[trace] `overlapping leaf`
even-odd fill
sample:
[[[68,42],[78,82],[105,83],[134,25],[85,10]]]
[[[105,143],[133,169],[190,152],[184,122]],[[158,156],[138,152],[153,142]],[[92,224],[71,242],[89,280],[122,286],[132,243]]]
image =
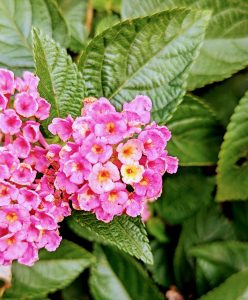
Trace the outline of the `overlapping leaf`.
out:
[[[79,63],[79,68],[82,72],[86,88],[87,96],[104,96],[110,99],[119,110],[123,101],[130,101],[138,94],[145,94],[151,97],[153,104],[153,116],[159,123],[167,120],[180,102],[185,91],[184,86],[190,66],[198,54],[199,50],[209,18],[209,14],[205,12],[186,10],[188,9],[176,9],[178,10],[167,11],[148,17],[123,22],[105,31],[92,40],[83,54]]]
[[[77,70],[77,66],[72,61],[64,49],[63,49],[51,39],[34,28],[33,33],[33,39],[34,55],[36,72],[40,79],[39,88],[40,95],[50,102],[52,106],[50,116],[45,124],[49,124],[54,117],[65,117],[70,114],[75,117],[80,115],[80,110],[84,96],[84,87],[81,73]]]
[[[54,38],[58,42],[65,47],[67,44],[69,39],[68,30],[66,23],[58,8],[55,0],[0,0],[0,7],[0,66],[8,68],[19,73],[24,70],[32,70],[33,68],[32,46],[31,35],[31,30],[32,26],[35,26]]]
[[[32,297],[45,295],[50,292],[63,288],[76,278],[84,269],[94,262],[94,256],[79,246],[71,242],[64,240],[59,248],[54,252],[40,251],[40,259],[33,267],[29,267],[16,263],[13,265],[12,274],[13,275],[12,286],[5,294],[4,299],[19,299],[19,300],[32,298]]]
[[[223,135],[223,129],[220,123],[214,114],[205,103],[198,98],[191,96],[185,96],[183,102],[179,107],[167,124],[173,135],[171,140],[168,144],[168,152],[180,158],[179,159],[180,165],[186,166],[193,165],[201,166],[202,165],[211,165],[217,163],[218,155]]]
[[[97,245],[94,252],[97,259],[97,263],[91,267],[90,288],[95,300],[112,300],[117,298],[120,300],[135,300],[139,299],[146,300],[161,300],[164,298],[155,287],[142,267],[130,257],[114,250],[109,248],[101,247]]]
[[[193,65],[188,80],[188,88],[191,90],[198,88],[212,82],[223,80],[247,65],[248,45],[248,35],[247,31],[248,23],[248,3],[244,0],[170,0],[166,1],[162,0],[148,0],[144,1],[136,0],[123,0],[122,14],[124,19],[128,18],[148,15],[165,9],[169,9],[177,7],[191,7],[195,9],[210,9],[213,13],[206,34],[204,43],[200,50],[200,54],[196,61]]]
[[[133,218],[123,215],[119,217],[115,217],[114,220],[107,224],[101,221],[97,220],[94,214],[86,212],[75,212],[72,217],[75,222],[82,227],[82,229],[86,228],[89,233],[93,233],[91,239],[92,239],[104,244],[116,246],[121,250],[126,252],[142,260],[146,263],[152,264],[153,260],[152,255],[144,225],[140,219],[141,218]],[[76,232],[80,234],[78,226],[76,228]],[[73,227],[73,224],[70,225]]]
[[[217,179],[218,187],[217,196],[217,200],[221,201],[226,200],[248,200],[248,134],[247,136],[248,129],[248,92],[246,95],[241,99],[239,104],[236,108],[234,113],[228,126],[220,152],[217,173],[218,171]]]

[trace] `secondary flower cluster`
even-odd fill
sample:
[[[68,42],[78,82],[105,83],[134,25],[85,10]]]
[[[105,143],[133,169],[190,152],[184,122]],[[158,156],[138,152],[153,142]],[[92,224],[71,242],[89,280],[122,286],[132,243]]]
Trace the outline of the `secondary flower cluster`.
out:
[[[178,162],[177,158],[169,156],[165,148],[168,141],[171,137],[170,131],[164,126],[159,126],[154,122],[150,123],[150,113],[152,106],[151,100],[145,96],[137,96],[133,101],[124,104],[122,112],[117,112],[114,106],[105,98],[96,99],[88,98],[82,111],[82,115],[74,120],[69,115],[66,119],[57,118],[53,119],[52,123],[48,128],[54,135],[58,135],[65,144],[55,155],[59,167],[55,181],[55,187],[68,193],[74,209],[94,212],[98,220],[110,222],[114,216],[124,214],[135,217],[143,213],[143,216],[147,215],[146,204],[157,199],[161,195],[162,185],[162,175],[166,172],[171,174],[177,171]]]
[[[50,104],[44,99],[40,97],[37,88],[39,79],[29,72],[24,72],[23,78],[15,78],[13,73],[4,69],[0,69],[0,142],[2,146],[0,148],[0,265],[10,264],[16,258],[21,264],[32,265],[38,258],[38,250],[44,247],[50,251],[55,250],[59,245],[61,238],[58,232],[58,223],[65,216],[70,214],[70,210],[68,202],[62,198],[59,191],[55,192],[53,184],[51,163],[47,157],[47,144],[39,129],[40,125],[36,120],[44,120],[49,116]]]

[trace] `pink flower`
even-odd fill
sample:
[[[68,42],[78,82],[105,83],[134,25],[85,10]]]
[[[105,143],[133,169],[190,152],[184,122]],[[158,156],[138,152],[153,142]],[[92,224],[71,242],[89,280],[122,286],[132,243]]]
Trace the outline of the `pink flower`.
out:
[[[173,174],[177,172],[178,166],[178,158],[170,156],[166,156],[165,160],[167,164],[167,167],[166,172],[170,174]]]
[[[18,190],[15,186],[10,184],[10,183],[2,181],[1,183],[0,181],[0,206],[7,205],[9,205],[10,204],[12,200],[16,200],[18,195]]]
[[[134,164],[126,165],[122,165],[121,169],[122,181],[127,184],[130,184],[139,182],[142,178],[142,176],[144,172],[144,168],[143,166],[136,163]]]
[[[93,122],[91,118],[89,117],[79,117],[77,118],[76,118],[72,126],[73,132],[72,134],[75,141],[77,143],[81,144],[85,137],[89,136],[89,134],[93,132]]]
[[[107,163],[103,165],[100,163],[95,164],[93,167],[88,179],[90,188],[96,193],[100,194],[104,192],[108,192],[114,188],[115,184],[114,182],[119,180],[120,179],[120,175],[118,169],[113,163],[109,162],[107,162]]]
[[[95,126],[95,132],[96,136],[103,137],[105,137],[108,143],[111,144],[115,144],[121,141],[122,140],[127,129],[127,125],[125,120],[120,113],[110,113],[104,115],[100,118],[98,123]]]
[[[154,160],[158,158],[163,152],[166,145],[166,141],[164,138],[163,134],[159,131],[155,129],[150,129],[141,132],[138,137],[139,140],[143,142],[143,153],[147,156],[148,160]]]
[[[26,118],[28,118],[35,115],[36,112],[38,108],[38,104],[36,100],[32,95],[25,92],[21,93],[20,93],[15,96],[14,107],[17,113],[22,116]]]
[[[143,146],[142,142],[137,139],[130,139],[124,144],[122,143],[118,145],[116,149],[118,153],[118,159],[124,164],[131,164],[136,162],[140,160],[141,159]]]
[[[22,185],[28,185],[32,184],[36,176],[36,171],[34,171],[30,165],[25,163],[20,163],[17,167],[15,171],[13,173],[11,177],[11,180],[15,183]]]
[[[100,162],[103,163],[110,159],[111,156],[113,151],[111,146],[110,145],[106,145],[101,138],[97,138],[92,134],[86,138],[83,143],[81,147],[81,153],[89,162],[94,163]]]
[[[17,115],[13,109],[7,109],[2,113],[0,115],[0,129],[1,129],[3,133],[12,135],[18,133],[22,124],[21,120],[20,119]]]
[[[44,173],[48,166],[49,166],[49,162],[47,158],[46,157],[47,150],[43,148],[38,146],[34,146],[31,150],[28,157],[24,160],[25,163],[30,165],[34,167],[38,172]]]
[[[73,183],[78,184],[82,184],[85,178],[86,179],[87,179],[91,171],[92,167],[90,163],[79,154],[77,153],[76,153],[72,155],[70,160],[67,161],[64,165],[63,170],[65,174],[70,180]]]
[[[58,172],[58,173],[55,180],[54,185],[57,189],[59,189],[63,191],[65,191],[69,194],[75,193],[78,189],[77,185],[76,184],[71,182],[66,176],[63,172]]]
[[[7,228],[11,232],[16,232],[22,229],[23,224],[29,222],[29,212],[25,208],[16,206],[12,206],[14,207],[2,207],[0,211],[0,227],[3,228]]]
[[[151,213],[149,209],[148,205],[145,201],[143,209],[141,213],[141,217],[143,222],[147,222],[150,218],[151,217]]]
[[[74,205],[74,208],[79,209],[81,209],[87,211],[91,211],[91,210],[96,208],[100,205],[99,196],[98,194],[94,193],[87,183],[86,185],[85,183],[77,192],[75,196],[72,200]]]
[[[17,199],[19,204],[21,204],[21,205],[29,210],[32,209],[37,209],[41,201],[40,197],[39,196],[36,192],[26,188],[22,188],[19,190],[19,194]]]
[[[98,99],[98,100],[88,104],[84,106],[83,111],[83,115],[89,116],[89,115],[94,119],[102,115],[107,114],[112,112],[116,112],[115,108],[109,101],[109,100],[103,97],[101,98]]]
[[[12,94],[14,93],[15,85],[14,80],[14,76],[13,72],[10,71],[5,69],[0,69],[0,92],[4,94]]]
[[[100,207],[99,207],[95,209],[96,218],[101,221],[105,222],[106,223],[110,223],[108,222],[112,221],[114,216],[113,215],[106,212]]]
[[[51,105],[50,103],[49,103],[44,99],[40,97],[39,97],[36,99],[38,104],[38,109],[35,114],[35,117],[41,120],[44,120],[48,118],[50,113]]]
[[[135,192],[137,195],[144,196],[149,200],[153,200],[157,198],[161,194],[162,188],[162,179],[161,174],[157,173],[152,170],[146,169],[141,180],[137,183],[134,184]]]
[[[125,114],[125,112],[129,113],[133,113],[138,116],[137,117],[135,121],[137,121],[144,125],[145,124],[147,124],[150,120],[150,112],[152,108],[152,103],[149,97],[141,95],[139,95],[135,97],[135,99],[128,103],[124,103],[123,108]]]
[[[126,214],[132,217],[136,217],[136,216],[140,215],[143,209],[143,204],[142,197],[138,195],[135,193],[130,193],[129,196],[128,200],[126,204]]]
[[[58,247],[60,244],[62,238],[59,235],[58,231],[52,230],[41,229],[40,232],[39,240],[37,244],[38,248],[43,248],[43,247],[49,251],[55,251]]]
[[[17,156],[17,157],[21,158],[25,158],[29,155],[30,151],[31,148],[29,143],[24,137],[20,136],[15,140],[14,139],[13,145],[13,149]]]
[[[68,140],[71,136],[72,134],[72,130],[73,120],[71,116],[69,114],[68,117],[66,119],[56,118],[53,119],[52,124],[49,125],[48,128],[51,133],[55,135],[57,134],[64,142]]]
[[[8,167],[9,166],[3,165],[0,164],[0,181],[4,180],[5,179],[9,179],[10,175],[10,171]]]
[[[150,125],[146,126],[145,130],[146,129],[155,129],[159,131],[163,135],[164,139],[166,142],[170,140],[171,138],[171,133],[167,127],[165,126],[160,126],[158,125],[154,122],[153,121]]]
[[[39,78],[32,73],[28,71],[24,71],[26,72],[23,72],[23,78],[16,78],[15,82],[16,86],[16,89],[20,92],[24,92],[37,93],[38,84],[39,82]]]
[[[38,259],[38,249],[35,245],[34,243],[28,243],[27,246],[26,251],[18,258],[18,262],[25,265],[30,266],[32,266]],[[12,258],[15,259],[16,259],[16,257]]]
[[[123,183],[117,182],[116,184],[115,182],[115,187],[111,191],[104,193],[100,195],[101,205],[104,211],[112,215],[118,215],[122,213],[125,207],[126,206],[124,206],[128,199],[128,194],[126,188],[126,187]]]
[[[38,141],[40,137],[40,129],[39,131],[40,124],[34,121],[26,121],[25,126],[23,128],[23,136],[30,142],[34,143]]]
[[[1,92],[0,94],[0,110],[5,110],[8,102],[8,100]]]
[[[167,168],[166,158],[167,156],[167,151],[164,151],[161,156],[156,159],[152,161],[147,161],[146,163],[148,168],[155,171],[156,172],[160,173],[162,175],[164,174]]]

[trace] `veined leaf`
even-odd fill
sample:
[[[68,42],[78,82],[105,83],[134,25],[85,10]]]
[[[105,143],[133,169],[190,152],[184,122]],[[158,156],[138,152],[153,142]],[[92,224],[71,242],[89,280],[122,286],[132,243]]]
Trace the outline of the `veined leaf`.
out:
[[[138,0],[123,0],[122,11],[122,15],[124,19],[148,15],[167,9],[171,9],[177,7],[190,7],[196,9],[204,10],[208,9],[212,11],[212,17],[209,23],[203,45],[200,50],[200,54],[192,66],[188,80],[188,89],[192,90],[213,82],[222,80],[228,77],[247,66],[248,44],[248,35],[247,31],[248,25],[248,4],[246,0],[160,0],[148,0],[144,1]]]
[[[189,249],[194,246],[199,245],[206,243],[220,240],[235,239],[234,231],[232,225],[228,221],[222,214],[218,206],[212,204],[212,205],[204,207],[196,214],[190,219],[185,221],[179,240],[175,253],[174,262],[175,276],[179,287],[186,286],[190,286],[193,281],[193,271],[189,271],[194,267],[193,259],[189,257]]]
[[[148,275],[140,265],[132,258],[128,256],[109,248],[101,247],[96,245],[94,253],[97,259],[97,263],[91,267],[90,288],[95,300],[112,300],[117,298],[120,300],[135,300],[139,299],[146,300],[162,300],[163,297],[149,278]]]
[[[110,99],[119,110],[124,101],[130,101],[138,94],[145,94],[151,97],[153,104],[153,116],[157,122],[163,122],[168,119],[181,101],[185,90],[184,86],[189,69],[194,59],[197,57],[207,24],[210,16],[208,12],[193,11],[185,9],[178,9],[167,11],[148,17],[131,20],[120,23],[113,27],[108,29],[93,39],[83,53],[79,62],[79,68],[82,72],[86,88],[86,95],[95,97],[104,96]]]
[[[40,258],[38,262],[36,262],[34,266],[28,267],[17,263],[13,263],[12,272],[13,277],[12,282],[12,286],[6,293],[4,299],[19,299],[19,300],[31,298],[35,296],[44,296],[48,293],[64,287],[74,280],[84,269],[94,262],[94,256],[79,246],[71,242],[64,240],[55,252],[48,252],[44,250],[40,252]]]
[[[213,112],[205,103],[198,98],[191,96],[185,96],[183,102],[179,107],[167,124],[169,129],[172,131],[172,138],[167,147],[169,152],[170,153],[178,157],[180,165],[187,166],[195,166],[212,165],[216,163],[218,159],[218,155],[224,132],[223,128]]]
[[[65,117],[70,114],[75,117],[80,115],[80,110],[84,96],[84,87],[81,73],[77,70],[77,66],[72,62],[71,57],[68,56],[65,50],[59,47],[53,40],[39,32],[36,28],[33,31],[33,43],[36,72],[40,79],[39,88],[40,95],[49,101],[52,105],[51,112],[49,119],[45,121],[45,124],[49,124],[54,117]]]
[[[101,221],[97,220],[94,214],[81,211],[83,212],[76,212],[72,215],[72,219],[80,225],[83,229],[86,228],[90,232],[92,232],[92,239],[104,244],[111,245],[115,246],[121,250],[142,260],[146,263],[152,264],[153,262],[152,254],[144,225],[140,218],[132,218],[125,215],[120,216],[114,218],[111,222],[107,224]],[[78,226],[76,232],[79,232]]]
[[[171,224],[176,224],[181,223],[193,215],[204,206],[209,205],[212,201],[212,193],[214,189],[215,181],[213,177],[208,177],[203,174],[200,168],[193,167],[195,168],[179,168],[178,173],[171,177],[167,177],[164,179],[163,190],[161,197],[156,201],[155,206],[158,214]]]
[[[219,299],[232,300],[247,300],[248,294],[248,288],[247,281],[248,275],[248,271],[247,269],[231,276],[222,284],[218,287],[208,293],[200,298],[199,300],[215,300]]]
[[[57,1],[62,12],[68,24],[70,30],[71,36],[71,40],[69,46],[69,47],[72,51],[77,53],[79,52],[85,47],[86,41],[88,34],[87,30],[84,24],[85,22],[86,13],[87,5],[87,1],[79,0],[57,0]]]
[[[8,68],[20,74],[24,70],[32,70],[34,66],[32,54],[32,45],[31,30],[32,26],[35,26],[47,34],[52,37],[63,46],[67,45],[69,38],[68,29],[65,21],[58,8],[55,0],[0,0],[0,30],[1,34],[0,39],[0,66]]]
[[[226,200],[248,200],[248,134],[247,136],[248,129],[248,93],[247,93],[240,101],[239,105],[237,106],[229,124],[224,139],[219,156],[219,159],[217,171],[217,182],[218,186],[217,195],[217,200],[221,201]]]

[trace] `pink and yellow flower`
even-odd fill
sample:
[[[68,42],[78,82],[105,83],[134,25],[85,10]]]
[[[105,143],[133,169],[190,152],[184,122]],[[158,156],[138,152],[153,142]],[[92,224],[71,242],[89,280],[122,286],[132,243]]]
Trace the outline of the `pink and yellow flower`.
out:
[[[122,181],[127,184],[131,184],[139,182],[142,178],[145,168],[137,163],[136,164],[124,165],[122,165],[121,169]]]

